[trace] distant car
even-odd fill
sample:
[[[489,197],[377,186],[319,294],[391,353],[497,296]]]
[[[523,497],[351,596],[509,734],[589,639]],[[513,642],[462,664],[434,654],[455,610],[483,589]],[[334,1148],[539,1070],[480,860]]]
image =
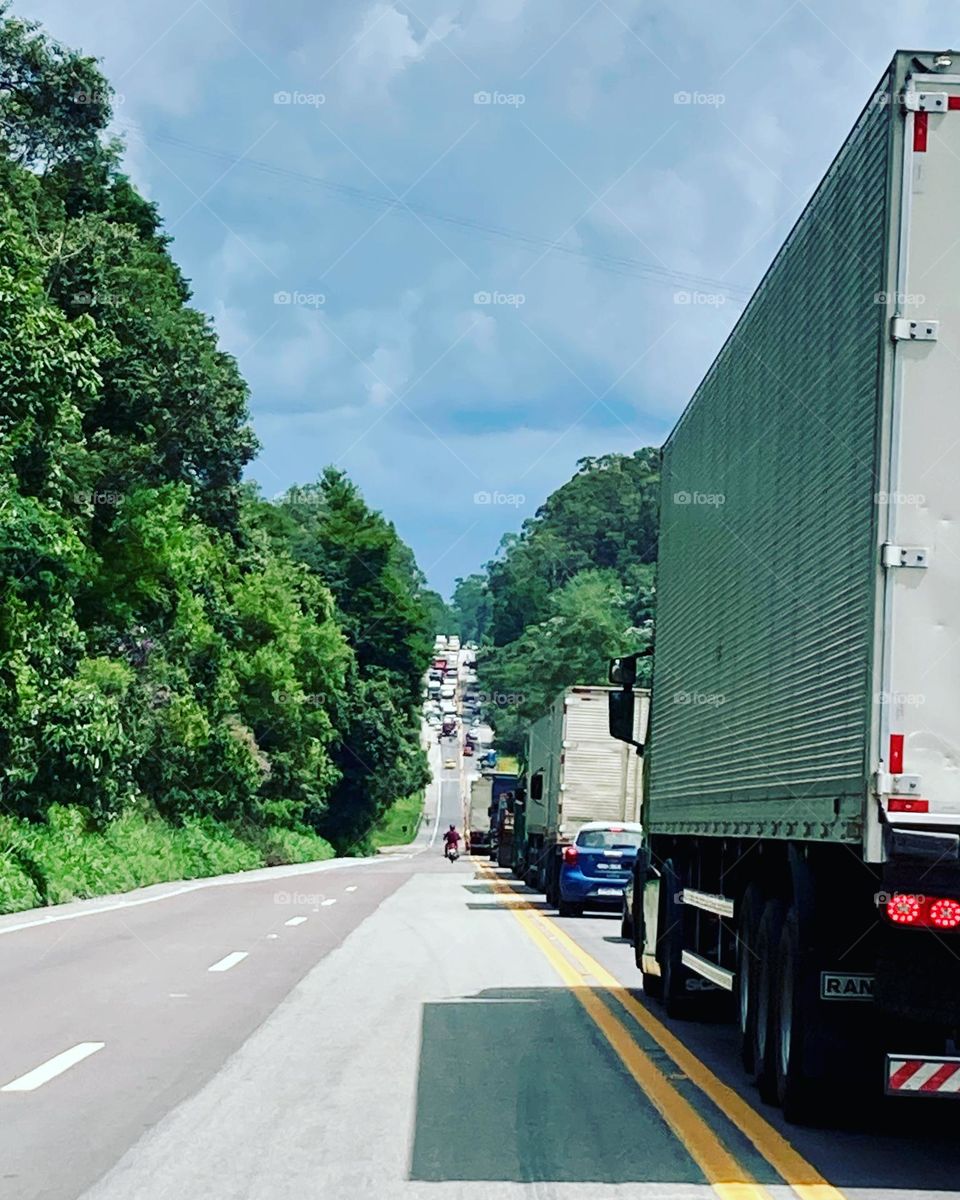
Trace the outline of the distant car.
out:
[[[473,756],[475,752],[473,747],[468,741],[464,746],[463,751],[463,755],[466,757]]]
[[[443,699],[453,699],[456,693],[455,685],[448,683],[444,683],[440,689],[440,697]]]
[[[585,908],[622,909],[624,890],[631,877],[633,865],[642,839],[642,827],[636,823],[591,822],[582,827],[574,842],[563,849],[559,878],[559,912],[561,916],[581,916]]]
[[[455,769],[457,765],[455,759],[447,759],[444,763],[444,769],[451,770]]]

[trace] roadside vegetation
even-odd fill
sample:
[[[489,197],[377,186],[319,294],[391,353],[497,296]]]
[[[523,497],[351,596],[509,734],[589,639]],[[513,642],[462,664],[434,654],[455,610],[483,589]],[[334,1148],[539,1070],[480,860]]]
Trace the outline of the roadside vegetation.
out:
[[[344,474],[334,470],[270,503],[242,476],[258,449],[248,419],[247,388],[232,357],[221,350],[209,318],[195,308],[155,209],[120,171],[120,146],[107,140],[111,92],[95,62],[56,45],[32,23],[14,19],[0,0],[0,583],[0,912],[153,882],[373,849],[373,833],[396,802],[424,788],[428,766],[419,742],[420,681],[428,661],[440,598],[427,591],[411,552]]]
[[[659,457],[657,449],[646,448],[629,455],[614,454],[580,460],[575,476],[554,492],[519,532],[503,537],[496,557],[479,573],[457,581],[451,608],[451,629],[479,644],[478,671],[485,714],[497,730],[497,747],[504,754],[522,754],[524,724],[543,713],[552,699],[566,686],[606,684],[608,659],[616,654],[650,650],[652,642],[658,511]],[[648,663],[642,666],[640,684],[647,683]]]

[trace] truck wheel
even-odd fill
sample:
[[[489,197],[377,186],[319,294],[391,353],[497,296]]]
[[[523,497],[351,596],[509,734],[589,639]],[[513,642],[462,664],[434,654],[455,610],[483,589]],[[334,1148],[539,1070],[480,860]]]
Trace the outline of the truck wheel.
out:
[[[753,1059],[754,1073],[762,1098],[769,1103],[776,1103],[777,1097],[774,1045],[777,1031],[777,1009],[779,1005],[778,970],[779,944],[784,921],[785,907],[782,900],[774,898],[767,901],[759,925],[756,944],[757,961],[756,1014]]]
[[[756,1064],[755,1060],[756,1038],[758,972],[757,942],[759,926],[763,909],[763,900],[759,885],[750,884],[738,904],[736,968],[737,990],[737,1010],[741,1044],[741,1059],[745,1072],[753,1079],[756,1075]]]
[[[819,1103],[816,1098],[815,1084],[805,1070],[805,1052],[811,1040],[817,1037],[818,1024],[815,991],[812,995],[811,977],[800,948],[799,917],[792,907],[781,929],[777,970],[780,998],[775,1017],[774,1057],[777,1100],[782,1107],[785,1119],[793,1123],[809,1123],[829,1098],[821,1093]]]
[[[552,858],[548,864],[545,895],[547,902],[550,906],[557,907],[559,898],[558,891],[558,869],[555,861]]]

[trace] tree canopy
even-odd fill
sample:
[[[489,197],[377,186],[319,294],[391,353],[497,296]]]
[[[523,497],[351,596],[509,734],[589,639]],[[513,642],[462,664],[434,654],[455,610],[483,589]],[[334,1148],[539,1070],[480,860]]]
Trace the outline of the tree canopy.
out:
[[[0,795],[7,815],[36,824],[67,807],[84,827],[105,828],[135,810],[174,824],[205,818],[253,831],[271,828],[323,835],[341,849],[363,849],[370,829],[394,802],[424,786],[427,766],[419,742],[420,682],[431,647],[435,604],[409,549],[344,474],[331,469],[272,505],[242,478],[258,447],[249,423],[247,386],[206,316],[194,307],[155,208],[137,193],[120,169],[120,148],[106,140],[111,91],[95,62],[63,48],[0,3],[0,369]],[[31,871],[21,836],[16,852]]]

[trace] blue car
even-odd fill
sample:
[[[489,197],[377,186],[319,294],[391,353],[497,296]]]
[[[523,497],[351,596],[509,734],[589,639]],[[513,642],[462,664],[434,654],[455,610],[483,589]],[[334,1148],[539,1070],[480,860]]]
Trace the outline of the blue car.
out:
[[[633,866],[642,838],[642,828],[638,823],[590,822],[581,828],[574,842],[563,849],[559,878],[559,916],[580,916],[586,907],[621,909],[624,890],[631,876]]]

